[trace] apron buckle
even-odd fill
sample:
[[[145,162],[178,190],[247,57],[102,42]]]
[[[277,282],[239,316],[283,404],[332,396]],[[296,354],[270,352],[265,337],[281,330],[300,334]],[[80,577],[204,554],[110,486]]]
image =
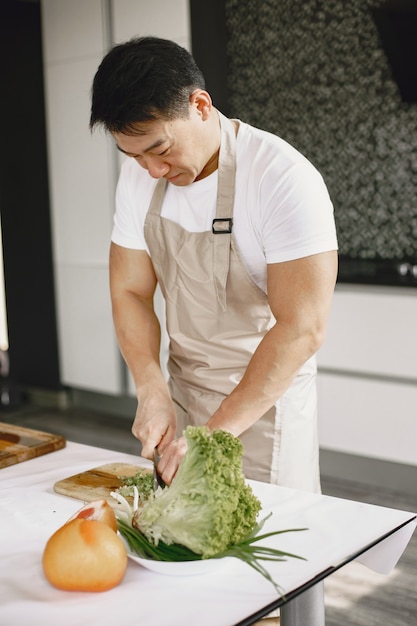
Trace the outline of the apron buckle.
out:
[[[233,219],[231,218],[214,218],[212,224],[212,234],[228,234],[232,233]]]

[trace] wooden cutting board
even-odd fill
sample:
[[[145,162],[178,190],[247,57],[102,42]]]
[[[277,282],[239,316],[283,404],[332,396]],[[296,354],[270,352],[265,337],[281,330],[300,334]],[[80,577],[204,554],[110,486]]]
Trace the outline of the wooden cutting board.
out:
[[[114,509],[119,506],[116,500],[110,496],[111,492],[119,488],[122,484],[119,476],[132,476],[138,472],[140,466],[136,466],[124,463],[113,463],[93,468],[85,472],[80,473],[61,480],[54,484],[54,492],[87,502],[105,498]]]
[[[65,438],[59,435],[43,432],[15,425],[0,422],[0,468],[2,468],[24,461],[64,448],[66,444]]]

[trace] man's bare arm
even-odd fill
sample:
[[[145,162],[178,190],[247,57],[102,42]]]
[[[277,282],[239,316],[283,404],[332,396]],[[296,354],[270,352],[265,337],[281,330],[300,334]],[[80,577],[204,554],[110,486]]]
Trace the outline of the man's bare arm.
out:
[[[238,436],[259,419],[285,392],[302,366],[320,347],[324,339],[337,273],[337,252],[328,252],[293,261],[268,265],[268,295],[270,306],[276,320],[275,324],[262,340],[250,361],[242,379],[235,389],[223,402],[208,422],[208,426],[212,429],[218,428],[227,430]]]
[[[138,408],[132,428],[132,433],[142,442],[142,455],[148,458],[152,457],[154,447],[158,445],[160,452],[175,437],[176,423],[175,412],[164,376],[159,364],[160,336],[160,325],[153,306],[153,298],[157,282],[152,263],[146,251],[127,249],[112,243],[110,251],[110,286],[114,324],[117,338],[121,351],[134,380],[138,401]]]

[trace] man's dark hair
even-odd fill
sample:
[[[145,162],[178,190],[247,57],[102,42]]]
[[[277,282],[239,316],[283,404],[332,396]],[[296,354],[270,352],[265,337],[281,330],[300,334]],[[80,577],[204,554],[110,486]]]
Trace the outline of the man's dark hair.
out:
[[[92,102],[90,122],[90,130],[101,123],[108,131],[136,135],[135,124],[160,118],[166,119],[187,118],[189,113],[189,97],[196,88],[205,89],[204,78],[190,53],[182,47],[171,41],[154,37],[143,37],[132,39],[111,49],[103,59],[94,78],[92,88]]]

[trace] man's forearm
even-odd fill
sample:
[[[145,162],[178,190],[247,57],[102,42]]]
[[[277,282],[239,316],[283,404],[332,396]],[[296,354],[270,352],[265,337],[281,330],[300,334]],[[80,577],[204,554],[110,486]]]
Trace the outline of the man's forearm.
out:
[[[254,353],[240,382],[229,396],[223,400],[219,408],[207,423],[210,428],[223,428],[238,436],[264,415],[288,389],[300,369],[308,359],[318,351],[324,339],[337,273],[337,254],[332,251],[285,263],[277,263],[268,266],[268,298],[276,323],[266,334]]]
[[[114,324],[119,347],[133,378],[137,393],[143,387],[150,384],[160,382],[160,384],[165,383],[165,379],[161,370],[159,361],[160,339],[160,327],[158,319],[152,307],[142,301],[132,294],[124,297],[121,301],[113,300],[113,312]]]
[[[241,381],[228,397],[224,399],[219,408],[206,424],[212,429],[223,429],[232,432],[235,436],[239,436],[265,414],[285,392],[291,384],[302,365],[316,352],[320,344],[319,338],[309,333],[298,335],[294,334],[277,323],[264,337],[251,359]]]
[[[138,406],[132,428],[132,432],[142,444],[142,457],[151,458],[155,447],[159,446],[160,453],[174,439],[176,431],[176,415],[167,384],[159,363],[160,326],[152,307],[135,298],[133,300],[124,298],[123,304],[114,301],[113,307],[116,332],[121,350],[133,377],[135,383]]]

